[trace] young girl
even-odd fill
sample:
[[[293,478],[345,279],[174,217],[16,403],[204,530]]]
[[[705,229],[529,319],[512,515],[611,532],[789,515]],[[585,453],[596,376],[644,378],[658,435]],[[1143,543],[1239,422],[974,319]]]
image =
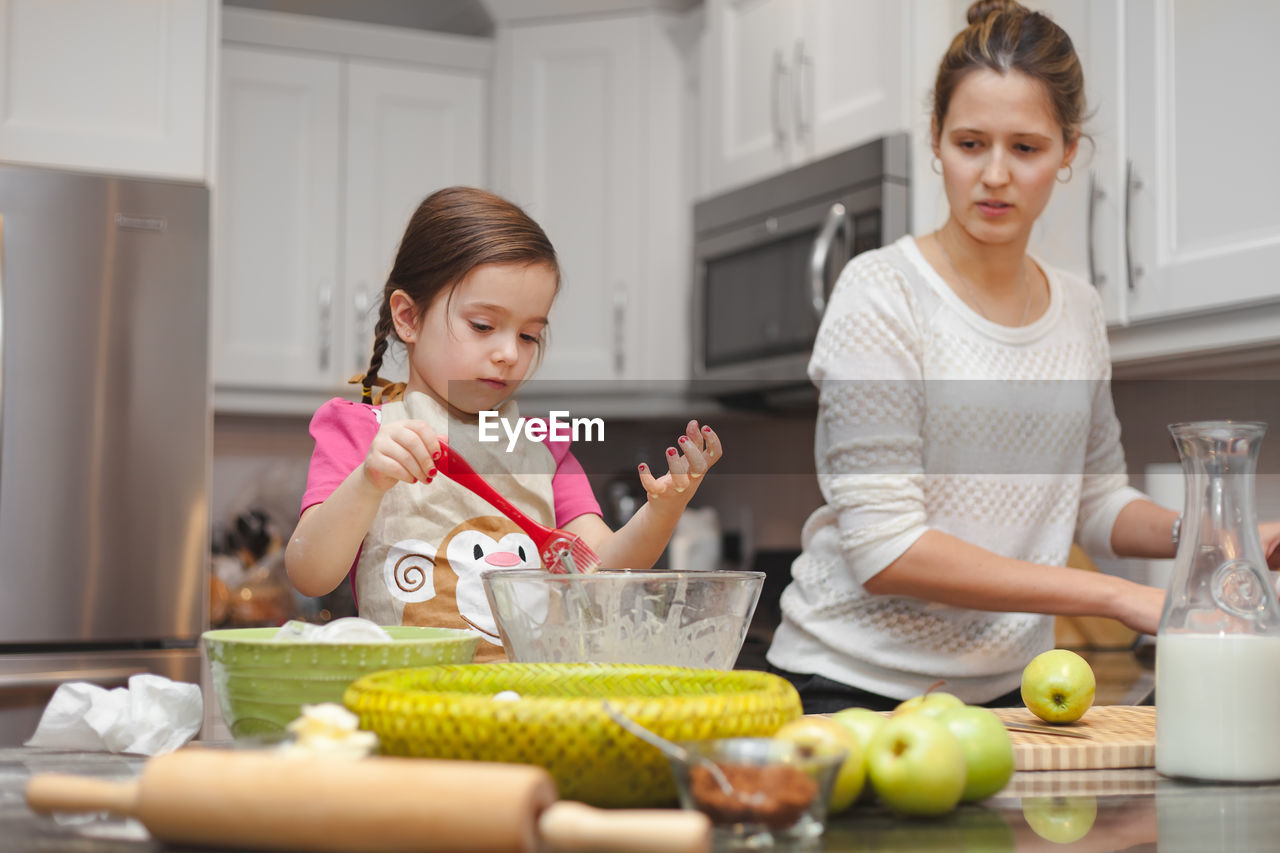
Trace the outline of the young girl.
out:
[[[1097,555],[1167,558],[1175,554],[1178,515],[1129,487],[1110,390],[1110,361],[1101,303],[1092,284],[1048,267],[1026,253],[1030,234],[1057,181],[1069,180],[1085,114],[1083,73],[1070,39],[1053,21],[1010,0],[978,0],[939,66],[934,93],[932,145],[949,204],[949,219],[935,232],[862,254],[843,270],[821,325],[808,371],[821,392],[815,456],[825,503],[805,524],[802,550],[781,600],[783,617],[766,658],[795,683],[810,714],[856,705],[886,709],[946,678],[946,690],[973,704],[1020,705],[1020,672],[1035,655],[1054,646],[1053,614],[1110,616],[1139,632],[1156,633],[1165,595],[1160,589],[1064,566],[1073,539]],[[1280,563],[1280,524],[1260,530],[1273,568]]]
[[[360,615],[381,624],[411,624],[466,628],[469,623],[497,634],[479,576],[484,569],[540,566],[538,550],[522,530],[473,492],[438,474],[439,436],[516,506],[538,522],[579,535],[607,567],[650,568],[663,551],[680,516],[709,468],[723,456],[716,432],[692,420],[666,456],[667,473],[659,477],[642,463],[638,474],[649,499],[617,533],[605,525],[585,475],[565,442],[521,440],[516,447],[479,440],[479,412],[495,411],[511,424],[519,417],[512,396],[540,354],[559,281],[557,255],[541,228],[515,205],[488,192],[458,186],[436,192],[423,201],[408,224],[385,288],[362,403],[331,399],[314,415],[310,429],[316,443],[298,525],[286,549],[286,570],[297,589],[308,596],[327,593],[352,574]],[[390,335],[405,344],[409,371],[402,398],[372,404],[372,386],[387,384],[378,377]],[[482,641],[476,660],[502,659],[501,645]]]

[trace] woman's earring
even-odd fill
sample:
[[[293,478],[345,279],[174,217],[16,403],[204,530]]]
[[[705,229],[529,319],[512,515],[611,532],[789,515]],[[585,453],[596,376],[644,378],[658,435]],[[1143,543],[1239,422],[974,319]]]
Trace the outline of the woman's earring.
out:
[[[931,169],[935,174],[940,176],[943,174],[942,171],[940,159],[935,155],[931,161]]]
[[[1067,169],[1067,174],[1065,178],[1062,177],[1062,169],[1059,169],[1057,179],[1058,182],[1064,184],[1069,182],[1074,174],[1071,166],[1069,164],[1061,168]]]

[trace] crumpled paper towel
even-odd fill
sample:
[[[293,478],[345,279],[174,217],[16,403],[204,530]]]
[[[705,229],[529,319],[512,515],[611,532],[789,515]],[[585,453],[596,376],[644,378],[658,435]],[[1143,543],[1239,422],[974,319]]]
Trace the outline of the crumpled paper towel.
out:
[[[158,675],[144,673],[130,676],[127,687],[108,689],[85,682],[68,682],[59,686],[46,706],[34,735],[26,742],[27,746],[107,751],[154,755],[173,751],[193,738],[203,723],[203,699],[199,685],[174,681]]]

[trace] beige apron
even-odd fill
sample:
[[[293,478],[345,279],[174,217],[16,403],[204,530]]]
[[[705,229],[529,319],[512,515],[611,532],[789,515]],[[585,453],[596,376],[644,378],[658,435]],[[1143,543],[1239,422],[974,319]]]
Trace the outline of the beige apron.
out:
[[[441,474],[430,483],[397,483],[385,495],[371,525],[358,562],[356,584],[360,615],[383,625],[418,625],[469,629],[462,615],[495,636],[498,632],[485,595],[479,572],[493,568],[540,568],[540,553],[530,537],[483,499]],[[481,443],[476,425],[454,420],[436,400],[417,391],[400,400],[384,404],[381,409],[382,424],[409,419],[423,420],[506,498],[537,522],[554,526],[552,483],[555,460],[543,443],[522,438],[510,453],[504,433],[500,441]],[[504,660],[503,646],[486,638],[478,645],[475,661]],[[514,401],[499,408],[499,415],[514,425],[519,414]]]

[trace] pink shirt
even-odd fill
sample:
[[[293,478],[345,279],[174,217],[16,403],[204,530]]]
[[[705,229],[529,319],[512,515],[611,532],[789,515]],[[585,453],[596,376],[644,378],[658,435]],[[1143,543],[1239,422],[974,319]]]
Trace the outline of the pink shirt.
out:
[[[302,500],[301,511],[324,501],[351,472],[363,462],[380,425],[380,407],[337,398],[323,404],[313,417],[309,428],[316,445],[309,468],[307,485]],[[552,481],[555,509],[556,526],[561,527],[581,515],[589,513],[602,515],[582,466],[570,452],[570,442],[543,440],[557,464]]]

